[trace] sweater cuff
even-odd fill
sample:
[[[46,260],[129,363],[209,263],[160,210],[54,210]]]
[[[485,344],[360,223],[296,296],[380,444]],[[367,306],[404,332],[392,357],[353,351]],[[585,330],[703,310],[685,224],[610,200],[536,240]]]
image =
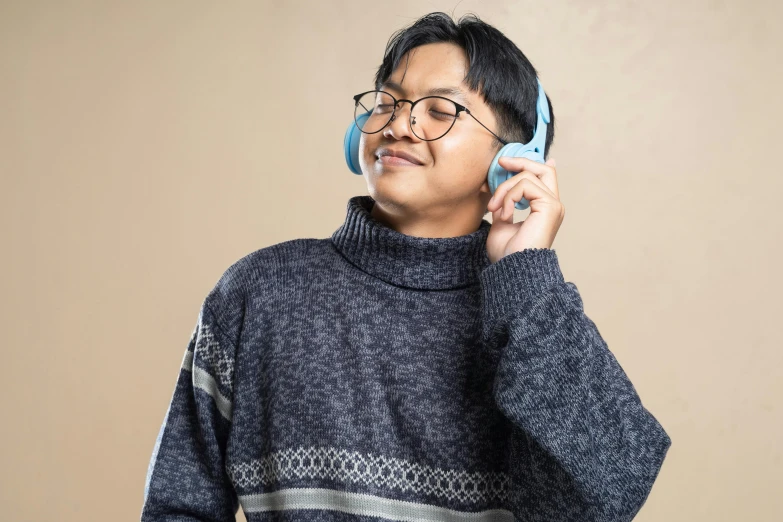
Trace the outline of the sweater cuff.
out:
[[[485,319],[494,322],[522,308],[523,303],[528,302],[536,297],[548,287],[560,283],[564,283],[564,279],[555,250],[544,248],[528,248],[507,255],[483,269],[480,275]]]

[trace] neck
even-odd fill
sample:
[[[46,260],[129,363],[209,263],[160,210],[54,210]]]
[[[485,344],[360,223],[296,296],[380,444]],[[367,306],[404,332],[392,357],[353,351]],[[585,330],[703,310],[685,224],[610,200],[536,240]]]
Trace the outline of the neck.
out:
[[[376,200],[370,212],[371,218],[387,227],[405,235],[423,238],[449,238],[467,235],[478,230],[483,219],[483,214],[480,209],[473,213],[455,213],[451,207],[442,211],[435,211],[424,214],[412,212],[408,209],[401,210]]]

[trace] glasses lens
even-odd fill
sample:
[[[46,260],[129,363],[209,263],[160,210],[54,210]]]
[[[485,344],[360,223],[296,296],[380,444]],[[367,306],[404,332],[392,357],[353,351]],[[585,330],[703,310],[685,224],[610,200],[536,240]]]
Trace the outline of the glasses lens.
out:
[[[355,108],[355,113],[354,115],[357,126],[365,133],[374,133],[379,131],[387,125],[391,118],[394,112],[394,99],[386,93],[379,91],[370,91],[359,98]]]
[[[411,114],[411,129],[418,138],[424,140],[435,140],[446,134],[452,126],[457,116],[457,108],[453,101],[438,97],[426,97],[417,102]],[[394,113],[394,99],[386,93],[381,91],[370,91],[359,98],[355,108],[354,118],[358,127],[365,133],[376,133],[383,129],[390,121]]]
[[[443,98],[433,97],[421,99],[415,106],[411,115],[411,127],[413,132],[419,139],[426,140],[434,140],[439,138],[446,134],[454,123],[457,113],[457,109],[455,103]]]

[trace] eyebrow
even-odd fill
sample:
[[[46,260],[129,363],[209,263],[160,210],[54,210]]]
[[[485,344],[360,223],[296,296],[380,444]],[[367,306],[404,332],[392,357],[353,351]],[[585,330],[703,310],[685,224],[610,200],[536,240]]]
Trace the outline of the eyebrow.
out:
[[[426,96],[436,95],[453,96],[458,97],[463,104],[469,108],[470,108],[465,91],[456,87],[437,87],[430,89],[423,94]],[[391,81],[387,81],[382,84],[383,87],[395,90],[404,93],[406,92],[399,83]]]

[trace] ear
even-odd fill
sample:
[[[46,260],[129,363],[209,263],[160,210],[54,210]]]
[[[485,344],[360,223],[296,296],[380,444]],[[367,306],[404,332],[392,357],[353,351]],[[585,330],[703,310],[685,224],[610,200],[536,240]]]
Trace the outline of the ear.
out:
[[[480,193],[484,193],[491,194],[491,191],[488,183],[488,179],[489,178],[485,177],[484,181],[479,190]]]

